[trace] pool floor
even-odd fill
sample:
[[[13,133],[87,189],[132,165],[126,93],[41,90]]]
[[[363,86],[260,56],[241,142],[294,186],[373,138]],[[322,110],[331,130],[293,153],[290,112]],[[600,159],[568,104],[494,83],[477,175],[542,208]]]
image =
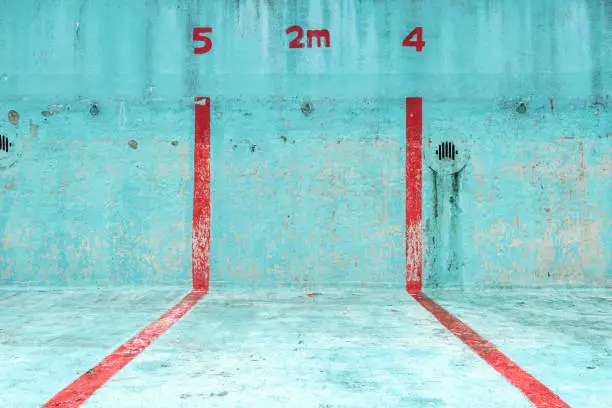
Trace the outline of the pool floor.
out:
[[[528,407],[535,406],[525,395],[445,327],[403,289],[320,290],[310,294],[297,289],[212,291],[82,403],[83,407],[299,407]],[[91,288],[61,289],[4,288],[0,294],[0,407],[39,407],[176,304],[189,291],[179,288],[155,288],[103,290]],[[505,290],[472,292],[447,290],[427,293],[431,298],[473,329],[572,407],[612,407],[612,290]]]

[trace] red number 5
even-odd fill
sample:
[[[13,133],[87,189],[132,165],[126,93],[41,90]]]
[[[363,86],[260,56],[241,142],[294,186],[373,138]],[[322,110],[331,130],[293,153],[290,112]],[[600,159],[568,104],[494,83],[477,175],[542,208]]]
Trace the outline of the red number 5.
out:
[[[210,51],[212,47],[212,40],[208,37],[203,34],[212,33],[212,27],[197,27],[193,29],[193,41],[200,41],[204,43],[203,47],[194,47],[194,54],[204,54]]]

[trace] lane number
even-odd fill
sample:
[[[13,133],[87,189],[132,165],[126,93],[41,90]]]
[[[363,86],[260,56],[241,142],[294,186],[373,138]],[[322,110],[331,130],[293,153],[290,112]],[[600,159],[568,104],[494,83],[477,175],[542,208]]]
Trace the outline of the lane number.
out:
[[[289,48],[331,48],[331,39],[329,30],[325,29],[311,30],[306,30],[306,45],[303,41],[304,37],[304,29],[298,25],[294,25],[287,28],[285,31],[287,35],[295,34],[294,38],[289,41]],[[205,54],[211,51],[213,44],[212,39],[206,34],[211,34],[213,31],[212,27],[195,27],[193,30],[193,41],[203,43],[198,47],[194,47],[194,54]],[[415,27],[404,39],[401,46],[408,47],[415,47],[416,52],[421,52],[427,43],[423,40],[423,27]]]
[[[212,27],[195,27],[193,30],[193,41],[203,42],[203,45],[200,47],[194,47],[194,54],[205,54],[209,52],[212,48],[213,43],[211,38],[205,35],[212,33]]]
[[[423,27],[416,27],[406,36],[402,43],[403,47],[415,47],[417,52],[421,52],[424,47],[426,43],[423,39]],[[412,38],[416,37],[416,39]]]

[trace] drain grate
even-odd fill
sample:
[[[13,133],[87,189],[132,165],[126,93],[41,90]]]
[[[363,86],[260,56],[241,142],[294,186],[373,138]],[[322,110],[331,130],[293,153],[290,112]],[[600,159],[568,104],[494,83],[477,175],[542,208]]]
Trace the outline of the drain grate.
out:
[[[439,145],[435,153],[437,154],[439,160],[452,160],[454,161],[458,152],[453,142],[443,142],[439,144]]]
[[[20,139],[18,130],[13,125],[8,128],[2,127],[4,123],[0,122],[0,171],[12,167],[22,156],[24,146]]]
[[[470,154],[470,144],[468,140],[463,137],[454,137],[450,135],[444,135],[436,140],[429,140],[424,149],[424,158],[428,166],[435,172],[442,175],[448,175],[460,172],[466,165],[469,160]]]
[[[3,135],[0,134],[0,151],[4,151],[4,152],[8,153],[10,149],[11,149],[13,145],[10,141],[7,136]]]

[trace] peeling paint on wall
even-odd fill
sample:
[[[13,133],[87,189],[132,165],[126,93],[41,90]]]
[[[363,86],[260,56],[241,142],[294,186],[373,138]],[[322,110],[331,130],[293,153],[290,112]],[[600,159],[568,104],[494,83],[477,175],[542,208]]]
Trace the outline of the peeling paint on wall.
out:
[[[417,235],[404,229],[404,97],[423,97],[423,140],[464,140],[470,144],[470,160],[457,176],[437,175],[423,165],[423,259],[426,286],[573,285],[609,286],[612,281],[612,181],[612,112],[609,107],[612,55],[601,50],[612,49],[610,7],[577,0],[554,2],[527,1],[521,8],[512,0],[427,5],[403,1],[306,3],[296,8],[289,2],[137,1],[126,4],[78,1],[46,2],[24,1],[12,4],[0,17],[0,110],[19,112],[18,133],[24,152],[17,164],[0,170],[0,282],[6,283],[73,284],[177,283],[190,281],[193,166],[193,96],[212,96],[211,171],[213,202],[210,278],[218,284],[255,285],[405,284],[406,258],[405,238]],[[289,49],[285,29],[295,25],[329,29],[333,47]],[[192,35],[195,26],[212,27],[212,51],[195,56]],[[423,26],[427,45],[420,54],[401,46],[401,41],[416,24]],[[0,128],[15,131],[15,115],[1,119]],[[523,27],[509,34],[507,27]]]

